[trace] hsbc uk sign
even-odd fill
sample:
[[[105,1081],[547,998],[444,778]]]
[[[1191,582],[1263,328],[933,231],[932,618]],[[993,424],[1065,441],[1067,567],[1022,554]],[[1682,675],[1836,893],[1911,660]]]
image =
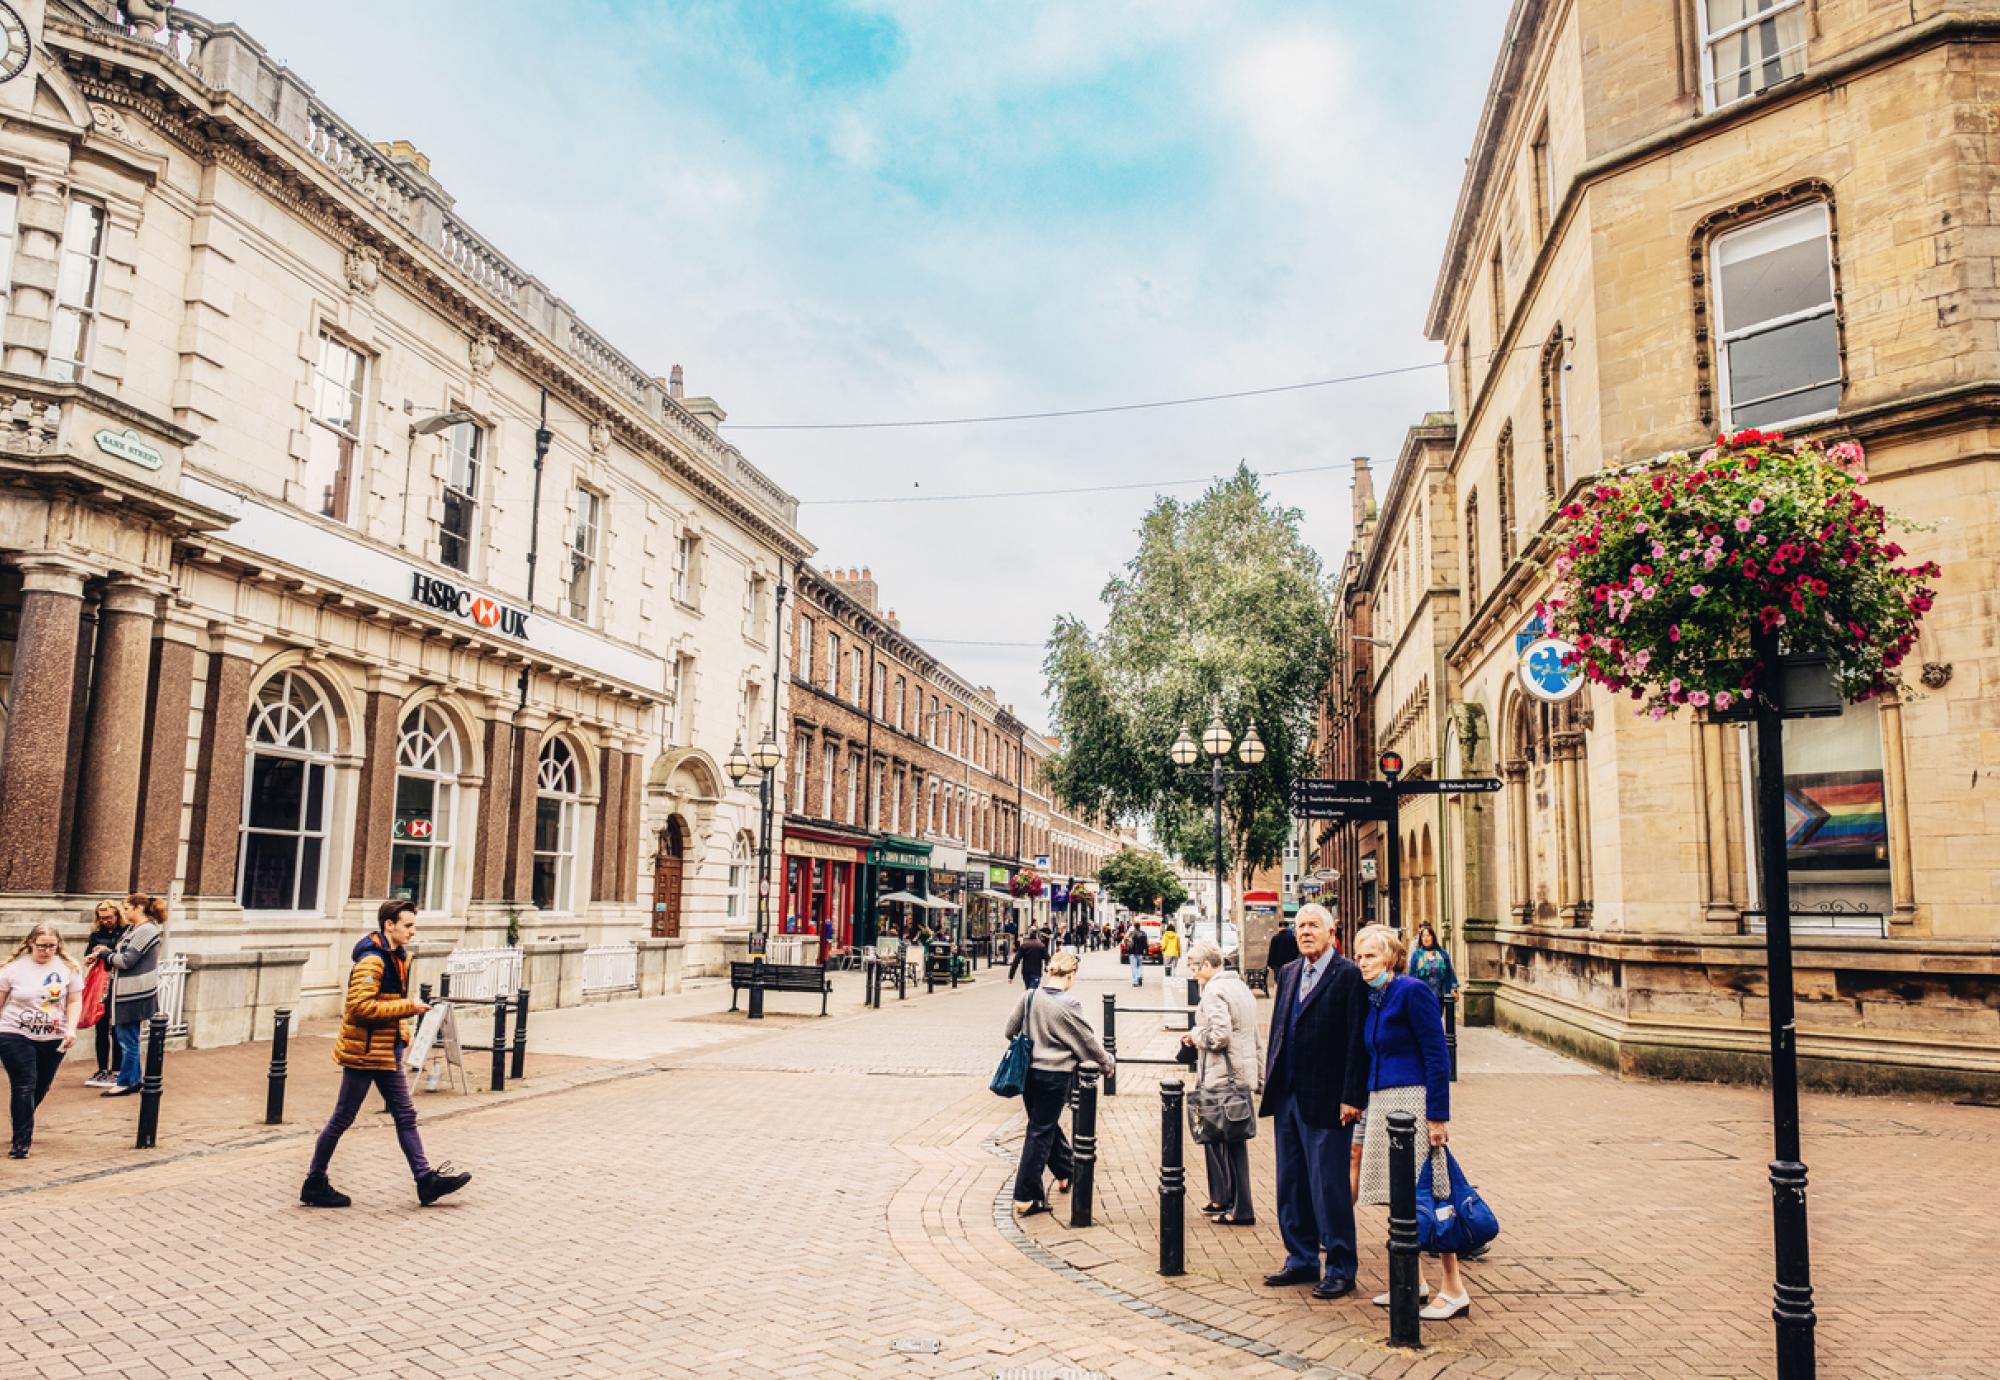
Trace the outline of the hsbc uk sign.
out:
[[[413,572],[411,598],[417,605],[437,610],[478,626],[525,642],[528,637],[526,611],[506,605],[497,600],[420,572]]]

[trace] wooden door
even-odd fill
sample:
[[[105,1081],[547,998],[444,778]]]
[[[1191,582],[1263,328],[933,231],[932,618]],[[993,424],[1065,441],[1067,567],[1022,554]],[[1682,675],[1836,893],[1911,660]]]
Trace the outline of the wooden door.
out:
[[[681,824],[677,818],[671,818],[657,836],[653,894],[652,937],[678,938],[681,934],[682,887],[685,844]]]

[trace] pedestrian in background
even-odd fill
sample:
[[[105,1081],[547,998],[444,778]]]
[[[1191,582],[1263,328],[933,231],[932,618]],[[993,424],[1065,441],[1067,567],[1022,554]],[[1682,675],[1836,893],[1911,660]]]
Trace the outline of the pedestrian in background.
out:
[[[1181,937],[1176,927],[1170,923],[1163,927],[1161,942],[1163,969],[1163,977],[1170,978],[1174,975],[1176,963],[1181,953]]]
[[[409,1033],[406,1022],[430,1009],[428,1002],[409,996],[407,948],[417,929],[417,907],[407,900],[392,900],[379,907],[377,928],[356,943],[333,1058],[344,1070],[334,1110],[317,1140],[299,1201],[310,1207],[345,1208],[352,1200],[331,1185],[327,1171],[340,1139],[358,1114],[371,1088],[379,1092],[395,1124],[399,1145],[415,1181],[420,1203],[426,1206],[463,1187],[472,1176],[445,1164],[433,1168],[426,1160],[403,1065]]]
[[[1081,962],[1075,952],[1063,951],[1051,956],[1039,987],[1023,995],[1010,1017],[1005,1033],[1008,1040],[1026,1030],[1034,1045],[1023,1101],[1028,1123],[1013,1189],[1014,1214],[1023,1217],[1048,1210],[1043,1179],[1045,1169],[1054,1174],[1058,1191],[1068,1192],[1073,1166],[1072,1151],[1059,1122],[1081,1062],[1094,1060],[1105,1077],[1111,1076],[1115,1065],[1090,1025],[1079,1002],[1069,991]]]
[[[1274,933],[1269,945],[1265,966],[1267,985],[1275,986],[1277,975],[1284,967],[1299,957],[1299,948],[1290,920],[1282,920]]]
[[[1255,997],[1238,973],[1226,969],[1220,947],[1202,940],[1188,948],[1189,973],[1201,984],[1202,994],[1192,1031],[1182,1036],[1182,1042],[1197,1049],[1197,1087],[1219,1087],[1233,1082],[1254,1097],[1262,1085],[1263,1065],[1259,1046]],[[1224,1226],[1247,1226],[1255,1223],[1246,1139],[1203,1145],[1208,1177],[1208,1200],[1202,1210]]]
[[[1331,913],[1317,904],[1302,906],[1295,922],[1300,957],[1279,971],[1270,1026],[1268,1063],[1259,1115],[1274,1118],[1279,1227],[1288,1254],[1282,1268],[1263,1279],[1268,1287],[1314,1282],[1314,1298],[1335,1299],[1353,1291],[1357,1263],[1356,1236],[1349,1176],[1351,1128],[1368,1102],[1368,1069],[1362,1029],[1368,1001],[1359,969],[1331,949]]]
[[[117,902],[107,899],[98,901],[94,909],[93,926],[85,942],[86,964],[103,965],[103,956],[116,947],[123,927]],[[116,1048],[107,982],[105,1010],[93,1026],[96,1071],[86,1080],[85,1086],[102,1090],[115,1086]]]
[[[1428,921],[1418,927],[1416,944],[1409,954],[1409,973],[1430,987],[1440,1004],[1458,990],[1459,983],[1448,951],[1440,945],[1434,928]]]
[[[1387,1206],[1391,1191],[1387,1117],[1394,1112],[1409,1112],[1428,1125],[1427,1136],[1419,1134],[1419,1172],[1431,1171],[1433,1193],[1444,1202],[1451,1192],[1444,1154],[1431,1155],[1425,1148],[1441,1150],[1448,1141],[1449,1107],[1448,1064],[1438,1000],[1428,985],[1404,973],[1408,954],[1399,935],[1384,924],[1364,927],[1356,939],[1357,959],[1369,992],[1365,1034],[1370,1072],[1366,1125],[1360,1181],[1360,1202]],[[1440,1292],[1420,1313],[1425,1320],[1442,1321],[1469,1313],[1469,1301],[1456,1254],[1440,1254],[1443,1278]],[[1386,1292],[1373,1300],[1381,1307],[1389,1306]],[[1420,1296],[1429,1298],[1428,1285],[1419,1279]]]
[[[122,928],[119,940],[103,957],[114,976],[111,985],[111,1011],[118,1057],[113,1087],[100,1094],[105,1097],[132,1095],[140,1090],[142,1067],[139,1034],[157,1010],[158,969],[168,912],[164,898],[141,893],[131,893],[121,907]]]
[[[1026,989],[1031,991],[1036,989],[1041,980],[1044,967],[1049,957],[1048,948],[1040,931],[1032,931],[1017,948],[1008,969],[1008,976],[1011,981],[1018,969]]]
[[[1127,930],[1122,950],[1129,963],[1132,986],[1138,987],[1143,985],[1144,975],[1144,961],[1150,948],[1144,927],[1135,922]]]
[[[32,928],[9,962],[0,969],[0,1057],[9,1083],[12,1139],[11,1159],[27,1159],[33,1138],[35,1112],[52,1083],[60,1063],[74,1041],[82,1007],[83,977],[52,924],[43,923]]]

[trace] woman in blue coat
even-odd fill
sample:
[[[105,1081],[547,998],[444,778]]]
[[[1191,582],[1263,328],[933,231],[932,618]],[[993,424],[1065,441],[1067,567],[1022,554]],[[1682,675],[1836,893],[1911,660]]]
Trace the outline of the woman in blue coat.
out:
[[[1358,1203],[1387,1205],[1391,1199],[1387,1116],[1397,1111],[1410,1112],[1428,1127],[1427,1139],[1420,1131],[1419,1146],[1441,1149],[1447,1142],[1450,1116],[1448,1063],[1439,1000],[1428,984],[1405,973],[1408,953],[1399,935],[1384,925],[1370,925],[1356,937],[1355,959],[1370,990],[1364,1033],[1371,1067]],[[1455,1254],[1442,1254],[1442,1289],[1420,1312],[1424,1320],[1437,1321],[1469,1315],[1469,1299]],[[1441,1200],[1451,1191],[1444,1155],[1426,1156],[1434,1192]],[[1377,1306],[1388,1307],[1387,1293],[1376,1297]],[[1420,1296],[1429,1297],[1428,1286],[1420,1282]]]

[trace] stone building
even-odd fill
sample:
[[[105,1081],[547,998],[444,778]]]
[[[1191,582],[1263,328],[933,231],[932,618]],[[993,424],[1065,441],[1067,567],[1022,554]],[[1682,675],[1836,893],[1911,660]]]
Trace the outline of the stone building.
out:
[[[1787,788],[1800,812],[1792,835],[1801,1061],[1808,1078],[1857,1085],[1991,1086],[2000,1066],[1995,944],[2000,928],[1989,781],[2000,753],[1994,624],[1996,489],[1992,419],[2000,394],[1990,116],[2000,81],[2000,6],[1989,0],[1784,0],[1746,5],[1516,0],[1480,120],[1426,326],[1445,349],[1458,431],[1446,470],[1458,527],[1460,630],[1446,648],[1456,769],[1505,777],[1499,809],[1455,821],[1454,855],[1494,860],[1464,880],[1444,917],[1493,989],[1498,1020],[1618,1067],[1671,1074],[1756,1076],[1764,1063],[1766,1008],[1745,728],[1696,719],[1641,721],[1594,689],[1555,705],[1522,694],[1516,650],[1534,628],[1546,519],[1599,468],[1640,461],[1747,425],[1863,442],[1875,499],[1930,526],[1904,543],[1945,570],[1903,695],[1786,726]],[[1838,785],[1850,827],[1820,832],[1815,796]]]
[[[1376,763],[1373,699],[1375,656],[1372,590],[1361,578],[1362,564],[1379,518],[1369,458],[1355,458],[1351,483],[1351,541],[1333,581],[1334,671],[1321,705],[1314,746],[1321,778],[1348,780],[1374,779]],[[1378,917],[1380,890],[1386,883],[1380,824],[1373,820],[1311,821],[1308,852],[1321,882],[1316,898],[1333,909],[1343,951],[1351,954],[1354,933]]]
[[[793,500],[716,435],[723,410],[638,366],[463,221],[422,155],[405,142],[373,144],[241,30],[173,10],[153,35],[98,0],[16,0],[34,42],[26,66],[0,83],[0,268],[8,298],[0,360],[0,673],[6,708],[0,759],[0,911],[83,923],[92,899],[136,887],[173,897],[170,947],[200,968],[235,968],[254,1002],[290,984],[308,1014],[333,1008],[352,938],[390,895],[418,901],[430,941],[496,944],[512,933],[567,945],[677,935],[696,965],[720,960],[728,867],[756,812],[716,767],[735,735],[770,711],[776,589],[784,565],[807,554]]]

